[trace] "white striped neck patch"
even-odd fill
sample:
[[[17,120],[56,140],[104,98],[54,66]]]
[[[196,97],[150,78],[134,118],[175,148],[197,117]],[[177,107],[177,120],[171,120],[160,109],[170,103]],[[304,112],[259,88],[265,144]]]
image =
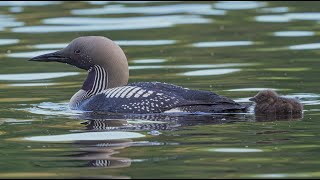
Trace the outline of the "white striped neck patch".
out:
[[[102,67],[98,65],[94,65],[89,71],[89,73],[82,87],[82,89],[86,91],[87,92],[85,96],[85,98],[87,98],[97,94],[108,88],[108,72]]]

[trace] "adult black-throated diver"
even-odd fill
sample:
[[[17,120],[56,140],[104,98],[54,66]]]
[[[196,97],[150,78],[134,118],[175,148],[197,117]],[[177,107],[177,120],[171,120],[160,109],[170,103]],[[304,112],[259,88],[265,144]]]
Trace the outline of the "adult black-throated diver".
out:
[[[155,82],[140,82],[127,84],[128,82],[129,74],[127,58],[121,48],[111,40],[105,37],[97,36],[87,36],[74,39],[68,46],[61,50],[55,52],[42,55],[30,59],[31,61],[58,62],[66,63],[88,71],[88,75],[81,88],[78,92],[74,94],[70,101],[69,106],[73,110],[93,111],[119,113],[134,113],[138,114],[151,113],[160,113],[172,110],[191,112],[204,112],[211,113],[234,112],[242,112],[247,110],[246,106],[237,103],[232,100],[208,91],[196,90],[192,90],[178,86],[165,83]]]

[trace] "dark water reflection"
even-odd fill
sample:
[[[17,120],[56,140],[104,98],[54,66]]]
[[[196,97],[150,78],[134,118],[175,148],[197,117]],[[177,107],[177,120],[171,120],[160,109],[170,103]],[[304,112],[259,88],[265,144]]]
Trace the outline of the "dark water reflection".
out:
[[[301,178],[320,177],[319,166],[319,129],[320,101],[319,80],[319,34],[320,6],[319,2],[307,2],[255,1],[235,2],[217,1],[207,2],[99,1],[70,2],[32,1],[26,2],[4,1],[0,3],[0,84],[0,178],[264,178]],[[293,116],[275,117],[271,115],[254,115],[252,105],[248,113],[232,114],[183,114],[175,112],[152,115],[125,115],[86,113],[69,110],[67,105],[70,98],[80,87],[87,73],[63,64],[50,64],[27,62],[28,58],[62,48],[74,38],[89,35],[97,35],[109,37],[121,46],[127,55],[130,68],[130,82],[145,81],[157,81],[171,83],[194,89],[208,90],[231,98],[238,102],[249,104],[249,99],[262,89],[273,89],[285,97],[298,98],[305,107],[302,116]]]

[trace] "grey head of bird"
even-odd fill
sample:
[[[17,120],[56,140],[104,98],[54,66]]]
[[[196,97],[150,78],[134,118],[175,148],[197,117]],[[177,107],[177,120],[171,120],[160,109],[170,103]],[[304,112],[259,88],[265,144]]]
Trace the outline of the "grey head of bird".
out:
[[[99,36],[87,36],[83,37],[80,37],[73,40],[64,48],[55,52],[50,53],[37,56],[29,60],[31,61],[48,62],[59,62],[64,63],[75,66],[81,69],[89,71],[96,65],[102,67],[107,73],[111,82],[110,83],[116,84],[112,86],[126,85],[128,81],[129,75],[128,64],[127,59],[123,51],[116,43],[109,39],[105,37]]]
[[[278,97],[278,95],[275,91],[271,90],[263,90],[259,92],[254,97],[249,99],[251,101],[258,103],[264,103],[262,102],[272,103],[276,101]]]

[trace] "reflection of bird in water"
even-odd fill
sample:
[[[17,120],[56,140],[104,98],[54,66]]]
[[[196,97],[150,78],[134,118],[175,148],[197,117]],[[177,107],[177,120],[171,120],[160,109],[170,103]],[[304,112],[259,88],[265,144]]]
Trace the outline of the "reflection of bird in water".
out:
[[[133,131],[147,131],[158,130],[156,131],[165,130],[177,130],[177,128],[187,126],[191,126],[209,124],[217,124],[230,123],[242,121],[246,121],[246,114],[217,114],[195,115],[189,114],[185,115],[179,114],[180,115],[160,114],[144,114],[140,115],[136,114],[127,115],[105,114],[90,113],[86,113],[81,115],[77,118],[88,120],[82,124],[86,125],[87,130],[99,131],[103,131],[107,130],[110,131],[114,130]]]
[[[69,155],[68,156],[70,159],[75,160],[86,160],[88,161],[85,166],[90,167],[118,168],[127,167],[131,166],[131,161],[129,158],[117,157],[113,157],[113,155],[118,154],[118,150],[131,146],[132,140],[128,139],[122,139],[124,140],[94,141],[78,141],[73,144],[80,146],[79,150],[80,152],[75,154]]]
[[[229,123],[241,121],[245,121],[245,114],[227,114],[190,115],[151,114],[140,114],[142,115],[134,114],[128,115],[110,114],[106,114],[87,112],[79,115],[75,118],[81,119],[85,119],[86,121],[82,123],[86,128],[87,131],[149,131],[156,130],[160,131],[171,130],[176,130],[180,127],[204,124],[214,124]],[[79,147],[79,152],[66,156],[74,160],[80,160],[89,161],[83,166],[91,167],[118,168],[127,167],[131,165],[132,160],[124,157],[115,157],[120,149],[132,146],[150,146],[168,144],[178,145],[176,143],[151,142],[147,141],[134,142],[129,139],[121,139],[123,140],[95,141],[78,141],[73,143]],[[161,157],[160,159],[168,157]]]
[[[88,130],[101,131],[110,130],[108,131],[117,130],[129,130],[133,131],[138,130],[142,131],[143,130],[165,130],[169,129],[167,123],[145,123],[133,124],[129,124],[127,121],[119,119],[119,120],[102,119],[99,119],[95,120],[89,120],[85,122],[81,123],[85,125]]]
[[[123,127],[126,126],[127,122],[126,120],[118,119],[111,119],[107,120],[99,119],[95,119],[97,120],[92,120],[86,121],[80,124],[84,124],[87,128],[89,130],[93,130],[97,131],[102,130],[117,130],[122,129],[119,127]],[[106,121],[108,122],[105,122]]]
[[[302,113],[298,114],[300,113],[296,114],[284,114],[286,115],[280,114],[255,114],[255,120],[258,122],[275,121],[282,121],[297,120],[301,119],[303,116],[303,114]]]
[[[256,115],[257,116],[266,120],[270,120],[291,119],[301,118],[302,117],[303,105],[296,99],[295,99],[280,97],[275,91],[271,90],[265,90],[261,91],[256,95],[248,100],[253,101],[257,104],[256,105],[254,110]]]
[[[87,165],[89,167],[95,167],[114,168],[118,168],[129,167],[131,164],[131,160],[126,158],[121,158],[111,157],[108,159],[104,159],[90,160]]]

